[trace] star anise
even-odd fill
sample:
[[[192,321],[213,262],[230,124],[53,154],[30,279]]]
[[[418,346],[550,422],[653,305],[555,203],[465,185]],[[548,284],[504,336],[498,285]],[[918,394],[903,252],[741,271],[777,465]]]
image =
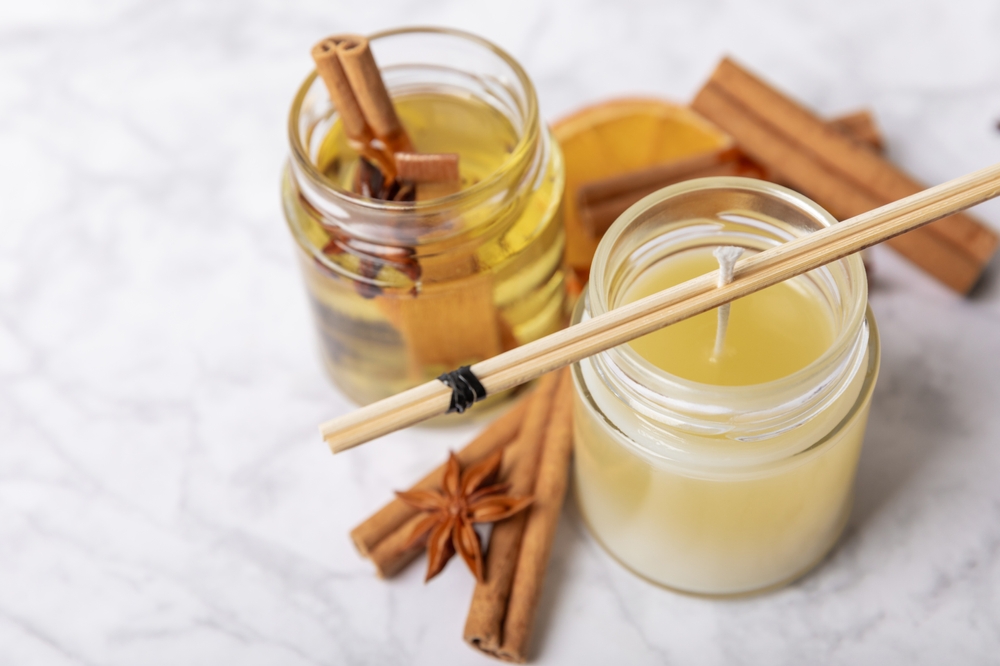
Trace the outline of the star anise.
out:
[[[473,527],[474,523],[495,522],[511,516],[526,508],[532,501],[532,497],[513,497],[504,494],[509,490],[509,484],[495,483],[502,457],[502,449],[485,460],[470,466],[463,472],[455,453],[450,453],[440,491],[397,491],[396,495],[404,502],[428,514],[415,527],[408,541],[407,548],[427,538],[428,564],[425,582],[438,575],[457,550],[479,582],[483,582],[483,560],[480,538]]]

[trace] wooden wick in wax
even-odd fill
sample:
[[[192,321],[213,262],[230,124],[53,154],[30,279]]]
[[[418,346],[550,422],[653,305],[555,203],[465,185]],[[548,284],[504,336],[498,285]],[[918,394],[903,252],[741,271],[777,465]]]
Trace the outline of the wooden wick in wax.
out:
[[[712,252],[719,264],[718,286],[722,287],[732,282],[736,263],[743,254],[744,249],[736,246],[719,246]],[[725,339],[728,327],[731,303],[725,303],[718,308],[717,323],[717,328],[713,354],[710,360],[714,362],[718,362],[723,352]]]
[[[408,135],[400,122],[373,56],[367,38],[355,35],[343,37],[337,46],[338,57],[366,121],[371,127],[376,137],[383,143],[390,153],[405,152],[414,152],[414,147]]]

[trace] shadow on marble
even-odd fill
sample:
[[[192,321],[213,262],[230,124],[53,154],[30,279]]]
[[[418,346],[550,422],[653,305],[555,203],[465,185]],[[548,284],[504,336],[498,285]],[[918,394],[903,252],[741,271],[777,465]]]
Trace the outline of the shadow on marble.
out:
[[[985,302],[994,300],[1000,288],[1000,252],[991,259],[980,279],[966,297],[973,302]]]
[[[952,403],[953,397],[935,383],[926,358],[919,349],[897,350],[883,348],[882,366],[874,394],[864,446],[861,454],[856,482],[854,509],[843,541],[854,538],[894,496],[902,492],[910,479],[923,468],[960,424]]]

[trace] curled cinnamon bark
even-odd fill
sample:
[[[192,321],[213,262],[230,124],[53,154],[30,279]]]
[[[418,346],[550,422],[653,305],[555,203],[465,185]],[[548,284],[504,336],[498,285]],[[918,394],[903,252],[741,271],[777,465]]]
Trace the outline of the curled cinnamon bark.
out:
[[[323,39],[313,47],[311,54],[316,65],[318,74],[323,81],[344,125],[345,133],[350,140],[364,144],[368,143],[375,137],[365,118],[339,59],[337,46],[349,37],[345,35],[337,35]]]
[[[397,168],[397,174],[400,179],[416,183],[449,182],[457,182],[459,178],[459,156],[455,153],[426,153],[396,152],[395,157]]]
[[[390,153],[401,152],[410,152],[414,150],[411,140],[400,122],[371,51],[370,44],[366,38],[356,35],[345,36],[337,45],[337,54],[367,122],[371,127],[376,137],[384,143]]]
[[[543,447],[535,489],[534,501],[527,516],[521,548],[503,627],[501,644],[497,656],[506,661],[524,663],[527,659],[532,629],[542,590],[558,523],[568,486],[573,439],[573,401],[571,371],[567,369],[562,373]]]
[[[496,524],[492,532],[485,562],[485,582],[476,585],[463,636],[472,647],[489,655],[511,661],[524,661],[532,622],[568,475],[568,400],[570,393],[568,370],[550,373],[542,378],[517,440],[505,452],[505,477],[513,484],[512,492],[538,493],[539,505]],[[546,470],[544,480],[540,476],[540,468]]]

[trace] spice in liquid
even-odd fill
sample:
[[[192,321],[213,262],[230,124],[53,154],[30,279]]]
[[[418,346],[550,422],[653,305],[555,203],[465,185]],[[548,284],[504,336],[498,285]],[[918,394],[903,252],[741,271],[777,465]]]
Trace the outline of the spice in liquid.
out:
[[[446,223],[472,226],[485,231],[472,250],[449,252],[446,240],[434,258],[417,259],[409,248],[382,248],[396,254],[384,261],[363,252],[343,251],[325,228],[300,205],[293,212],[311,244],[328,250],[325,254],[338,270],[334,273],[314,262],[306,271],[328,369],[339,386],[356,401],[366,403],[387,396],[465,364],[469,364],[557,330],[565,323],[562,263],[563,238],[560,204],[563,186],[559,155],[547,161],[545,172],[536,185],[491,207],[481,206]],[[460,189],[467,189],[504,169],[518,141],[517,131],[503,114],[478,99],[441,92],[425,92],[394,97],[395,109],[419,153],[459,153]],[[352,191],[360,161],[337,121],[329,130],[317,153],[316,164],[333,185]],[[457,327],[467,319],[475,322],[476,335],[456,334]],[[437,329],[425,334],[417,328],[437,321]]]

